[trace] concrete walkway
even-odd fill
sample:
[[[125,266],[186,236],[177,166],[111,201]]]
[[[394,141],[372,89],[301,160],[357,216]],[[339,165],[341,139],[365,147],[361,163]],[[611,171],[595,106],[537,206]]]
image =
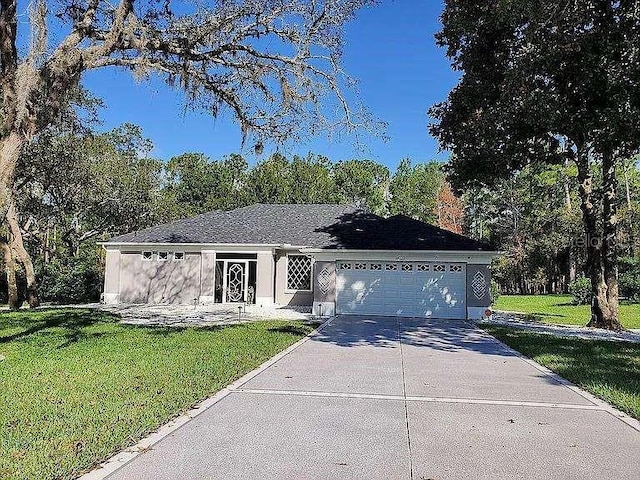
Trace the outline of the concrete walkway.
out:
[[[616,417],[606,406],[563,384],[480,331],[463,322],[350,317],[335,319],[331,325],[259,374],[111,475],[110,479],[436,479],[487,478],[637,479],[640,471],[640,431]]]
[[[529,320],[527,314],[518,312],[495,311],[491,319],[481,320],[474,322],[481,325],[485,324],[510,327],[531,331],[535,333],[544,334],[569,338],[576,338],[588,340],[621,341],[640,343],[640,330],[634,329],[626,330],[622,332],[618,332],[589,327],[569,325],[547,324]]]

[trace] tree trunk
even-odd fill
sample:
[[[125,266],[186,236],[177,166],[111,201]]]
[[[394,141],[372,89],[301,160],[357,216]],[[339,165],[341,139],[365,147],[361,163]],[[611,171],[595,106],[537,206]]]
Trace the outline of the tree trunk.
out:
[[[593,192],[593,179],[590,168],[588,153],[584,147],[578,147],[576,158],[580,194],[587,255],[586,270],[590,278],[592,291],[591,316],[588,326],[617,330],[622,328],[617,318],[617,260],[610,255],[615,256],[615,237],[611,245],[611,229],[616,232],[616,221],[611,222],[604,235],[608,237],[609,243],[599,235],[597,224],[597,215],[598,209],[594,203]],[[607,160],[603,159],[603,173],[607,174],[607,179],[602,180],[606,190],[604,197],[608,197],[612,190],[615,197],[615,169],[611,176],[610,168],[611,156]],[[605,209],[605,219],[615,220],[615,199],[608,198],[602,201],[608,204]],[[615,279],[611,278],[611,266],[616,266]],[[604,251],[604,243],[608,243],[606,255]],[[609,284],[613,290],[609,292]],[[605,262],[605,254],[608,258]],[[605,162],[607,167],[605,172]],[[609,267],[608,271],[605,266]]]
[[[563,177],[563,187],[565,198],[565,206],[568,214],[570,215],[572,210],[571,190],[569,182],[569,178],[567,174],[567,170],[569,166],[569,162],[567,159],[564,164],[565,168],[562,173]],[[570,245],[568,249],[568,283],[575,281],[577,274],[577,270],[575,254],[573,245]],[[566,292],[567,286],[565,281],[563,287],[563,292]]]
[[[632,217],[633,207],[632,203],[630,186],[629,177],[629,170],[625,164],[624,166],[624,177],[625,185],[626,201],[627,213],[626,211],[627,225],[629,238],[628,243],[628,254],[630,257],[634,257],[635,244],[635,240],[633,224]]]
[[[619,303],[618,292],[618,261],[617,228],[618,224],[617,207],[617,185],[615,157],[611,151],[604,151],[602,160],[603,206],[603,232],[601,257],[602,273],[602,281],[604,281],[604,287],[599,289],[599,295],[594,299],[603,315],[593,316],[589,326],[614,330],[623,330],[618,318]]]
[[[12,198],[10,202],[6,217],[7,224],[9,232],[9,240],[12,257],[20,263],[24,268],[27,284],[27,300],[31,308],[39,307],[39,299],[37,293],[37,284],[34,267],[30,257],[24,246],[22,235],[19,225],[15,202]]]
[[[8,305],[11,310],[18,310],[20,307],[16,276],[16,267],[11,250],[7,241],[4,239],[0,241],[0,247],[2,250],[5,266],[6,277],[8,288]]]
[[[37,283],[33,264],[29,255],[24,246],[22,235],[19,225],[16,207],[13,192],[13,183],[18,160],[25,142],[25,137],[12,130],[0,143],[0,214],[5,218],[8,230],[8,247],[10,252],[11,264],[14,270],[11,277],[15,284],[15,269],[18,261],[22,265],[25,271],[27,282],[27,299],[31,308],[39,306],[39,300],[37,294]],[[7,280],[11,280],[7,269]]]
[[[15,131],[11,131],[0,143],[0,218],[4,218],[8,212],[9,206],[13,198],[12,190],[16,167],[25,141],[24,137]]]

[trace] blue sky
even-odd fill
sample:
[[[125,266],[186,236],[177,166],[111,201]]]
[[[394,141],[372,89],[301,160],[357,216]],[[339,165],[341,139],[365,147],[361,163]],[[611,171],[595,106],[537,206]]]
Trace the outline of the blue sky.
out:
[[[309,151],[325,155],[335,161],[352,158],[371,158],[394,169],[402,158],[409,157],[415,162],[423,162],[436,158],[445,159],[447,154],[438,154],[438,143],[429,135],[427,110],[433,103],[443,100],[456,82],[456,74],[452,72],[442,50],[435,45],[434,33],[438,31],[442,2],[431,0],[407,0],[383,1],[379,6],[361,11],[348,27],[344,61],[345,70],[359,81],[360,96],[373,115],[388,124],[386,142],[376,138],[365,137],[368,149],[364,152],[354,146],[353,138],[330,140],[321,135],[306,142],[281,148],[282,153],[306,155]],[[229,117],[216,119],[206,115],[185,111],[178,94],[161,83],[137,84],[128,73],[111,70],[88,73],[84,80],[86,86],[105,101],[107,107],[100,113],[106,130],[127,122],[139,125],[155,145],[154,155],[165,160],[183,152],[202,152],[215,159],[230,153],[242,152],[251,164],[273,152],[268,148],[259,158],[247,147],[242,151],[239,128]]]

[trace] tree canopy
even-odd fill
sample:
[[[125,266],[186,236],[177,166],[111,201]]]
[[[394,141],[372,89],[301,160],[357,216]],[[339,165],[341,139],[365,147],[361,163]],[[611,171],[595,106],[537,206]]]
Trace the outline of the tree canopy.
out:
[[[531,163],[561,164],[567,161],[576,164],[585,234],[602,241],[587,244],[587,263],[593,291],[592,325],[621,328],[617,319],[618,297],[617,274],[617,165],[640,150],[640,54],[636,46],[640,43],[640,20],[635,2],[584,0],[569,2],[478,0],[464,1],[446,1],[442,17],[443,27],[437,36],[437,42],[446,49],[453,68],[462,72],[462,77],[445,101],[430,110],[437,122],[430,129],[444,147],[453,153],[450,170],[451,179],[457,188],[475,184],[490,184],[501,178],[509,178]],[[601,167],[600,188],[594,190],[593,162]]]
[[[49,128],[62,122],[86,72],[99,69],[114,68],[131,74],[140,80],[159,79],[182,94],[187,107],[206,112],[214,117],[227,113],[239,124],[244,140],[250,139],[258,152],[266,141],[278,143],[323,130],[358,129],[376,125],[356,102],[347,100],[352,81],[341,68],[344,26],[360,8],[373,4],[373,0],[289,0],[274,2],[265,0],[185,1],[87,0],[31,1],[26,15],[19,14],[17,0],[0,0],[0,216],[4,221],[7,233],[0,240],[7,270],[22,266],[26,272],[30,305],[37,306],[36,280],[31,259],[22,238],[15,184],[25,149]]]

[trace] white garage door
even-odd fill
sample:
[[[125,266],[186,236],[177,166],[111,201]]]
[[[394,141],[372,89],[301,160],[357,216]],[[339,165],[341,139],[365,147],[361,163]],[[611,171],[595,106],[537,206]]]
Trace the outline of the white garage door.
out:
[[[465,291],[466,277],[465,264],[461,263],[348,261],[339,261],[337,265],[336,286],[338,314],[357,314],[444,318],[466,318]]]

